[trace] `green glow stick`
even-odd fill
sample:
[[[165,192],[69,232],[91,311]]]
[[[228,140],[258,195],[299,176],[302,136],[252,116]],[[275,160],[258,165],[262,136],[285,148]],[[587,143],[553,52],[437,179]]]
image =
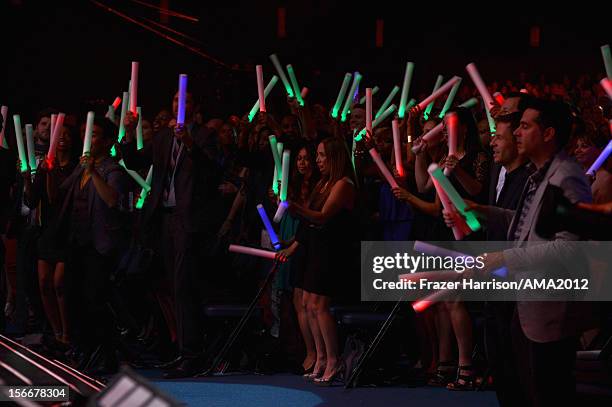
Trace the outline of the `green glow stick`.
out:
[[[424,119],[427,120],[429,119],[429,116],[433,108],[435,101],[436,100],[434,100],[427,106],[424,112]],[[438,75],[434,88],[432,93],[439,89],[442,84],[443,79],[443,75]]]
[[[417,104],[417,103],[416,99],[412,98],[408,103],[406,107],[407,110],[409,110]]]
[[[15,137],[18,151],[18,155],[20,162],[20,170],[22,173],[28,171],[28,161],[26,155],[21,125],[20,115],[15,114],[13,115],[14,123]]]
[[[148,192],[146,193],[150,192],[151,188],[140,175],[139,173],[128,168],[125,164],[123,159],[122,158],[119,162],[119,163],[128,173],[136,182],[140,186]]]
[[[362,79],[362,75],[358,72],[356,72],[353,78],[353,81],[351,87],[344,104],[341,114],[341,121],[344,122],[346,121],[349,110],[351,106],[352,100],[353,102],[353,97],[361,79]]]
[[[274,166],[273,177],[272,188],[275,195],[278,196],[279,194],[278,180],[278,176],[276,166]]]
[[[142,188],[139,198],[136,204],[136,208],[141,210],[143,206],[148,195],[150,191],[148,191],[144,188]],[[151,165],[146,178],[145,183],[150,186],[152,182],[152,179],[153,165]]]
[[[404,118],[405,113],[406,109],[406,105],[408,100],[408,96],[412,78],[414,69],[414,62],[407,62],[406,68],[403,82],[402,91],[400,99],[400,103],[398,112],[399,118]]]
[[[136,131],[137,151],[143,149],[144,145],[143,135],[142,128],[142,111],[140,106],[138,106],[137,109],[137,113],[139,118],[138,121]]]
[[[278,142],[277,145],[278,157],[279,157],[281,162],[281,166],[277,171],[277,181],[280,181],[282,176],[282,157],[284,149],[284,146],[282,142]]]
[[[379,90],[379,88],[380,87],[376,86],[372,89],[372,96],[376,94]],[[364,95],[360,100],[359,104],[364,104],[366,99],[366,98]]]
[[[278,76],[274,75],[270,80],[266,86],[264,90],[264,98],[267,97],[274,87],[278,81]],[[252,122],[253,119],[259,110],[259,99],[257,99],[257,100],[252,108],[249,113],[248,118],[249,122]]]
[[[601,51],[604,62],[607,77],[612,80],[612,53],[610,47],[610,45],[606,44],[608,45],[601,46]]]
[[[290,150],[285,150],[282,155],[282,165],[281,184],[280,197],[281,201],[287,201],[288,183],[289,178],[290,156]]]
[[[277,140],[275,135],[270,135],[269,138],[269,142],[273,157],[277,174],[280,173],[281,167],[281,162],[280,155],[278,149],[278,145]]]
[[[279,75],[289,97],[293,98],[294,96],[295,98],[294,93],[290,83],[289,83],[282,67],[278,58],[275,54],[271,54],[270,58]]]
[[[468,109],[470,109],[478,105],[478,99],[474,97],[469,99],[468,100],[458,106]]]
[[[390,106],[380,115],[380,116],[373,121],[372,126],[373,130],[375,128],[387,118],[395,112],[397,108],[395,104],[394,104]],[[366,135],[366,128],[363,128],[358,134],[355,138],[356,141],[361,141],[362,137]]]
[[[485,109],[490,130],[492,137],[496,132],[496,127],[495,122],[491,115],[489,110],[487,109]]]
[[[129,93],[127,92],[123,92],[120,121],[119,127],[118,142],[121,142],[125,135],[125,127],[124,122],[128,108],[129,104]]]
[[[344,77],[342,85],[337,97],[336,101],[333,107],[331,115],[335,120],[338,116],[339,110],[349,85],[349,83],[352,77],[352,73],[346,73]]]
[[[400,90],[399,86],[394,86],[390,93],[378,110],[375,115],[375,119],[379,118],[386,110],[392,101],[393,99],[399,91]]]
[[[460,77],[459,79],[453,86],[446,100],[442,110],[439,115],[439,118],[442,119],[446,113],[450,108],[451,107],[457,92],[460,86],[462,80]]]
[[[294,70],[291,64],[287,64],[287,71],[289,75],[292,86],[293,86],[294,94],[300,106],[304,106],[304,101],[301,95],[301,91],[296,78]]]
[[[444,174],[442,170],[434,163],[429,166],[428,171],[431,177],[433,177],[439,184],[460,214],[466,219],[466,222],[472,231],[478,231],[481,227],[473,212],[465,210],[467,206],[466,204],[452,184]]]
[[[37,169],[35,151],[33,133],[33,128],[32,124],[26,124],[25,128],[26,134],[26,143],[28,155],[28,160],[31,174],[35,174]]]

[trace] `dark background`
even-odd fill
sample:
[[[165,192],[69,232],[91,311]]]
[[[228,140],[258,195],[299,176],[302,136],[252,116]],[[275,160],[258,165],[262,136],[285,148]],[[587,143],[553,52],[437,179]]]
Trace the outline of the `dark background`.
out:
[[[430,91],[437,74],[468,76],[463,67],[470,62],[475,61],[486,81],[517,77],[522,71],[533,77],[544,75],[551,80],[566,74],[589,73],[599,80],[604,72],[599,46],[611,42],[609,14],[603,5],[564,9],[557,5],[537,9],[530,3],[500,2],[469,8],[449,7],[443,2],[429,2],[427,7],[398,7],[412,2],[336,2],[316,0],[293,1],[263,0],[241,1],[204,1],[168,0],[170,9],[198,17],[200,22],[193,23],[174,17],[169,18],[168,25],[200,40],[199,49],[233,68],[226,68],[170,42],[87,1],[51,1],[11,0],[2,2],[0,17],[3,74],[0,86],[0,103],[8,105],[12,113],[20,112],[27,118],[42,107],[52,106],[81,115],[98,99],[105,105],[127,88],[132,60],[140,61],[139,103],[148,117],[167,104],[176,90],[178,73],[189,73],[191,88],[209,116],[246,112],[257,98],[253,63],[264,63],[264,75],[268,79],[274,71],[267,55],[276,52],[283,64],[293,63],[300,85],[311,88],[309,99],[331,105],[345,72],[358,70],[364,75],[363,86],[379,85],[384,97],[392,85],[401,83],[406,60],[416,62],[412,93]],[[145,17],[160,22],[160,13],[129,0],[100,0],[105,4],[141,21]],[[277,10],[279,6],[286,7],[287,38],[277,38]],[[384,42],[382,48],[375,48],[376,18],[384,19]],[[530,26],[540,26],[541,39],[539,48],[529,47]],[[272,94],[277,104],[282,102],[281,85]],[[159,0],[144,0],[158,7]]]

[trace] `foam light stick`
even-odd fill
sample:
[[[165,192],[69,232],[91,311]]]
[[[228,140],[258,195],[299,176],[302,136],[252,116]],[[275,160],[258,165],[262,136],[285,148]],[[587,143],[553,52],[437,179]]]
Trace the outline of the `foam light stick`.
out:
[[[33,128],[32,124],[26,124],[25,128],[26,134],[26,142],[28,157],[28,163],[32,174],[36,173],[37,167],[35,151],[34,142],[33,132]]]
[[[612,54],[609,43],[608,45],[601,46],[601,51],[604,62],[606,73],[608,79],[612,80]]]
[[[388,107],[392,101],[395,96],[396,96],[400,89],[399,86],[394,86],[390,93],[378,110],[375,115],[375,119],[379,118]]]
[[[238,253],[258,257],[267,258],[265,259],[275,260],[276,256],[276,253],[271,251],[238,245],[230,244],[229,249],[230,252]]]
[[[402,92],[400,98],[399,110],[398,111],[399,118],[404,118],[405,113],[407,106],[408,96],[412,78],[414,70],[414,62],[408,62],[406,66],[405,74],[403,79]]]
[[[280,250],[281,246],[279,240],[275,231],[262,204],[257,204],[257,210],[263,223],[265,228],[267,231],[273,246],[276,250]]]
[[[277,174],[277,181],[281,181],[282,175],[282,157],[284,149],[284,146],[282,142],[278,142],[277,145],[277,147],[278,155],[281,161],[281,165],[278,169]]]
[[[402,163],[401,144],[399,126],[398,120],[392,120],[393,141],[394,149],[395,165],[400,177],[404,177],[403,161]]]
[[[2,113],[3,121],[2,130],[0,133],[0,146],[5,149],[8,149],[8,144],[5,137],[6,121],[7,123],[8,107],[6,106],[2,106],[0,110],[1,115]]]
[[[138,120],[136,130],[136,136],[137,150],[140,150],[144,148],[144,143],[142,125],[142,110],[140,106],[137,107]]]
[[[278,76],[274,75],[271,79],[266,86],[264,90],[264,99],[267,97],[274,87],[278,81]],[[253,119],[256,114],[259,110],[260,103],[259,99],[258,99],[250,111],[248,117],[249,122],[252,122]]]
[[[55,126],[57,119],[57,114],[51,114],[50,123],[50,131],[49,136],[51,140],[51,138],[54,132]]]
[[[57,116],[54,128],[53,127],[53,132],[50,137],[50,144],[49,149],[47,155],[47,164],[49,168],[52,168],[55,160],[55,155],[57,146],[61,132],[63,128],[63,124],[65,116],[65,113],[59,113]]]
[[[439,140],[442,134],[444,127],[443,123],[440,123],[437,125],[424,135],[420,139],[429,143],[435,142]],[[421,149],[423,145],[417,145],[412,148],[413,153],[417,154]]]
[[[262,65],[256,65],[256,73],[258,93],[259,107],[259,111],[262,112],[266,112],[265,100],[264,85],[263,73],[263,69]]]
[[[458,118],[456,113],[452,112],[445,116],[445,121],[447,126],[448,132],[448,156],[456,156],[457,152],[458,132]],[[449,176],[452,171],[448,168],[444,168],[444,175]]]
[[[309,88],[305,87],[303,87],[300,93],[300,94],[303,100],[304,99],[305,99],[308,94],[309,90]]]
[[[428,120],[431,112],[433,108],[435,102],[434,98],[427,106],[425,110],[423,115],[424,115],[425,120]],[[442,84],[443,80],[443,76],[442,75],[438,75],[438,76],[435,83],[434,88],[432,93],[434,93],[439,89]]]
[[[455,240],[461,240],[467,235],[472,232],[467,225],[465,219],[455,210],[453,205],[450,199],[446,193],[439,184],[438,181],[432,178],[433,185],[439,197],[442,204],[443,208],[453,215],[455,224],[452,228],[452,230]]]
[[[143,207],[147,197],[150,191],[150,189],[148,190],[144,188],[142,188],[140,193],[139,198],[136,204],[136,209],[142,209]],[[151,186],[152,181],[153,169],[153,165],[151,165],[148,172],[146,177],[145,182],[148,186]]]
[[[447,112],[451,107],[462,81],[462,78],[459,78],[459,79],[452,88],[438,117],[441,119],[444,117]]]
[[[476,98],[471,98],[458,106],[463,107],[467,109],[470,109],[478,105],[478,99]]]
[[[337,119],[341,105],[343,101],[352,77],[351,73],[347,72],[344,77],[343,81],[336,100],[332,109],[331,116],[335,119]]]
[[[149,192],[151,188],[151,186],[147,184],[145,180],[141,177],[139,173],[135,171],[128,168],[127,167],[123,159],[119,160],[119,164],[123,167],[139,186]]]
[[[15,136],[18,152],[20,163],[20,170],[22,173],[28,171],[28,163],[24,143],[21,125],[20,115],[16,114],[13,116],[15,131]]]
[[[115,113],[117,109],[121,103],[122,100],[121,97],[116,97],[112,105],[109,105],[108,110],[105,116],[105,117],[113,122],[115,121]]]
[[[277,197],[279,194],[278,177],[276,165],[274,167],[273,173],[273,177],[272,186],[273,192]]]
[[[374,120],[372,124],[372,128],[375,128],[386,119],[395,112],[397,108],[395,105],[392,105],[386,109],[380,117]],[[366,128],[365,127],[356,135],[355,140],[359,141],[363,138],[362,137],[366,135]]]
[[[93,111],[89,111],[87,114],[86,124],[83,145],[82,156],[88,155],[90,154],[94,123],[95,114]]]
[[[608,97],[612,100],[612,79],[604,78],[600,81],[600,84],[604,89]]]
[[[372,88],[372,96],[376,94],[379,90],[379,88],[378,86],[374,86],[376,87]],[[359,104],[364,104],[366,100],[366,96],[365,95],[360,98]]]
[[[290,150],[285,150],[282,154],[282,166],[280,198],[283,202],[287,200],[288,184],[289,179],[290,159]]]
[[[186,74],[180,74],[179,79],[179,91],[178,98],[177,121],[177,126],[183,126],[185,122],[185,115],[187,91],[187,87],[188,77]]]
[[[370,88],[366,88],[366,118],[365,116],[366,124],[366,131],[370,134],[372,134],[373,127],[372,126],[372,89]]]
[[[275,223],[280,223],[285,213],[288,208],[288,202],[284,201],[282,201],[279,205],[276,212],[274,217],[273,220]]]
[[[353,81],[349,92],[347,96],[343,107],[341,113],[341,121],[344,122],[346,121],[348,113],[352,103],[354,94],[357,89],[362,78],[362,75],[357,71],[353,77]]]
[[[480,75],[476,66],[474,63],[471,63],[466,66],[466,70],[467,70],[472,80],[476,86],[479,92],[485,103],[485,108],[488,112],[494,104],[493,99],[487,88],[485,83]]]
[[[503,105],[504,101],[505,101],[503,96],[500,92],[496,92],[492,95],[500,106]]]
[[[289,97],[291,98],[295,97],[294,94],[292,87],[287,78],[276,54],[271,54],[270,58],[279,75]]]
[[[375,148],[371,148],[369,152],[372,158],[378,167],[384,177],[389,184],[393,188],[399,188],[397,183],[388,169],[384,163],[378,152],[377,152]]]
[[[606,161],[612,153],[612,139],[607,145],[602,152],[588,170],[587,173],[589,175],[594,176],[596,172]],[[612,119],[610,122],[610,129],[612,132]]]
[[[121,113],[119,127],[118,142],[122,141],[125,135],[125,125],[124,123],[125,119],[128,109],[128,100],[129,96],[128,92],[123,92],[123,98],[121,108]]]
[[[131,65],[131,69],[130,92],[130,103],[129,107],[132,114],[137,115],[137,96],[138,82],[139,62],[133,61]]]
[[[495,121],[491,115],[490,111],[488,110],[485,111],[489,125],[489,127],[491,135],[492,136],[495,134],[496,130],[496,126]]]
[[[300,105],[300,106],[304,106],[304,101],[301,95],[300,88],[297,81],[294,70],[291,64],[288,64],[286,68],[292,85],[294,90],[294,94]]]
[[[418,103],[419,110],[424,110],[427,106],[438,98],[442,95],[449,91],[456,82],[462,78],[455,76],[452,78],[438,89],[429,96],[422,101]]]
[[[280,154],[278,150],[278,143],[275,135],[270,135],[269,138],[269,142],[271,149],[275,165],[275,168],[277,172],[277,178],[281,173],[281,159]]]
[[[467,224],[474,233],[482,227],[472,212],[466,210],[467,205],[442,171],[437,164],[434,163],[429,166],[428,171],[432,179],[436,179],[441,187],[449,198],[454,206],[465,219]]]

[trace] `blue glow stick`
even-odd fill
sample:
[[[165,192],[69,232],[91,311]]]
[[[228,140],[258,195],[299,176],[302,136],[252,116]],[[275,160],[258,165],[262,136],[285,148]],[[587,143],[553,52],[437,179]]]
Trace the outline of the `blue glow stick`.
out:
[[[267,231],[273,246],[276,250],[280,250],[281,246],[279,240],[275,231],[262,204],[257,204],[257,210],[264,225]]]
[[[179,79],[179,87],[178,102],[177,121],[177,125],[183,126],[185,122],[186,99],[187,95],[187,88],[188,76],[185,74],[180,74]]]

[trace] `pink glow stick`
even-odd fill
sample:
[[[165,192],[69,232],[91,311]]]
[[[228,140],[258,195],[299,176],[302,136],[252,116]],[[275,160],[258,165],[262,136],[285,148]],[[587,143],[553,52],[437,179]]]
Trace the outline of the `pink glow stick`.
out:
[[[431,130],[421,137],[421,139],[429,143],[433,143],[439,140],[441,137],[443,129],[443,123],[441,123],[432,128]],[[423,145],[418,145],[413,147],[412,150],[415,154],[419,152],[421,150],[422,146]]]
[[[456,113],[452,112],[446,115],[445,120],[447,125],[448,133],[448,156],[455,156],[457,153],[458,127],[458,118]],[[444,175],[449,176],[451,171],[449,168],[444,168]]]
[[[304,86],[301,90],[301,96],[303,99],[306,98],[307,95],[309,91],[309,88],[305,87]]]
[[[466,69],[472,80],[476,86],[481,96],[485,102],[485,107],[488,112],[494,104],[493,99],[487,88],[485,83],[480,75],[476,66],[474,63],[471,63],[466,66]]]
[[[229,252],[239,253],[248,255],[253,256],[265,258],[272,260],[276,259],[276,253],[271,251],[260,249],[243,246],[231,244],[229,247]]]
[[[139,63],[133,60],[131,67],[131,80],[130,85],[131,83],[130,94],[130,104],[129,109],[135,117],[137,114],[137,97],[138,81]]]
[[[385,179],[389,183],[392,188],[398,188],[398,184],[393,177],[384,163],[378,152],[377,152],[375,148],[371,148],[369,152]]]
[[[366,88],[366,130],[368,135],[371,136],[372,134],[372,88]]]
[[[50,169],[54,163],[56,150],[60,135],[63,128],[63,124],[65,116],[65,113],[58,113],[53,132],[51,135],[49,150],[47,156],[47,163]]]
[[[257,82],[259,101],[260,112],[266,112],[265,99],[264,88],[263,69],[262,65],[256,65],[256,72]]]
[[[55,126],[57,119],[57,114],[51,114],[50,123],[50,131],[49,135],[50,139],[53,134],[55,127]]]
[[[600,82],[601,85],[604,89],[610,99],[612,100],[612,80],[611,80],[607,78],[603,78]]]
[[[400,134],[399,127],[399,123],[396,119],[392,121],[393,141],[394,148],[395,166],[401,178],[404,176],[404,172],[402,159]]]
[[[418,106],[420,110],[424,110],[429,104],[433,102],[442,95],[450,91],[453,86],[461,77],[455,76],[452,78],[429,96],[424,100],[419,103]]]
[[[116,110],[120,105],[122,101],[121,97],[116,97],[112,104],[113,109]]]

